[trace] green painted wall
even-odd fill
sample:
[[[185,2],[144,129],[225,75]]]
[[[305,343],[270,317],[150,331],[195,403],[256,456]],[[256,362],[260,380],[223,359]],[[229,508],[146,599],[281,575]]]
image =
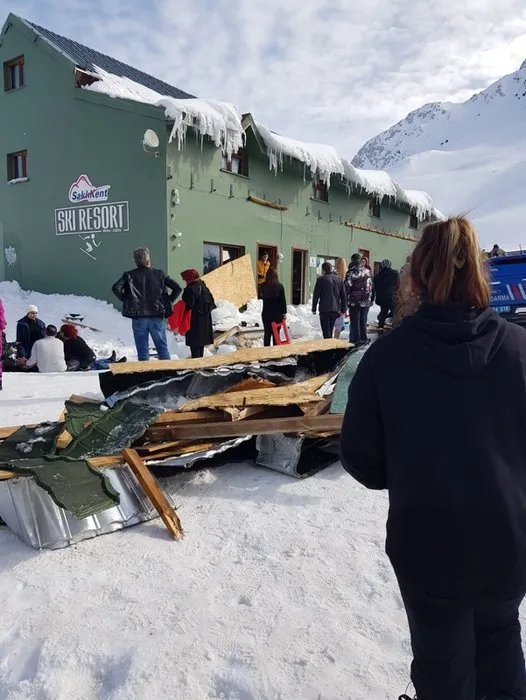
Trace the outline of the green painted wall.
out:
[[[173,177],[168,182],[168,215],[169,237],[181,231],[182,237],[169,240],[169,269],[174,276],[187,266],[203,269],[203,241],[242,245],[251,254],[255,265],[258,243],[277,245],[284,258],[279,266],[279,273],[289,299],[291,290],[292,248],[300,248],[308,250],[308,256],[341,256],[347,259],[360,248],[370,251],[371,263],[390,257],[395,267],[401,267],[414,244],[410,241],[391,237],[339,224],[340,220],[415,236],[417,232],[409,227],[409,214],[392,207],[382,206],[381,220],[369,217],[369,197],[349,195],[343,186],[336,184],[329,190],[329,204],[312,200],[312,182],[308,174],[305,182],[303,164],[296,162],[285,163],[283,172],[276,173],[269,171],[268,159],[261,151],[250,129],[247,138],[247,150],[249,158],[249,178],[242,177],[221,171],[221,152],[206,141],[203,146],[193,138],[189,138],[184,151],[178,151],[176,143],[169,144],[167,152],[167,166]],[[248,193],[272,201],[279,201],[289,208],[283,212],[247,201]],[[316,278],[316,269],[308,268],[308,298]],[[180,205],[170,206],[170,194],[174,188],[179,192]]]
[[[23,54],[25,59],[25,88],[9,92],[0,89],[0,222],[3,226],[4,247],[13,246],[17,253],[17,264],[5,267],[6,278],[18,280],[22,286],[49,292],[87,294],[112,300],[111,286],[124,269],[133,267],[132,252],[135,247],[149,244],[155,265],[166,267],[166,203],[164,138],[165,126],[163,111],[153,107],[117,100],[75,88],[72,65],[40,39],[34,42],[34,35],[26,28],[15,23],[7,31],[0,47],[1,63]],[[80,250],[87,246],[78,234],[56,236],[54,209],[77,206],[68,201],[69,186],[84,172],[95,186],[110,185],[109,202],[129,201],[129,232],[96,234],[93,259]],[[27,148],[28,182],[7,185],[6,154]],[[153,128],[161,137],[160,157],[156,158],[142,149],[142,136],[147,128]]]
[[[3,229],[3,247],[14,247],[18,258],[14,265],[5,265],[5,278],[18,280],[23,287],[48,292],[86,294],[114,301],[110,287],[123,270],[133,266],[131,251],[140,245],[149,245],[154,265],[165,268],[176,278],[185,267],[203,268],[203,241],[244,246],[256,262],[258,243],[278,246],[283,258],[278,269],[290,300],[292,248],[306,249],[308,256],[342,256],[347,259],[360,248],[369,250],[371,263],[388,257],[400,268],[413,243],[340,224],[340,220],[411,234],[408,213],[383,205],[381,220],[369,217],[367,196],[349,195],[342,185],[334,184],[329,193],[330,204],[311,200],[312,184],[309,175],[305,181],[303,164],[289,161],[278,175],[269,171],[268,162],[250,129],[246,140],[250,166],[249,179],[221,172],[221,152],[207,140],[203,145],[189,132],[185,150],[179,152],[175,143],[169,144],[163,110],[134,102],[118,100],[75,87],[74,66],[16,19],[2,38],[0,57],[1,63],[23,54],[25,59],[25,87],[8,93],[0,89],[0,225]],[[110,185],[108,202],[129,202],[129,232],[100,232],[86,242],[82,234],[55,235],[55,209],[80,207],[68,200],[69,187],[82,174],[87,174],[95,186]],[[6,154],[27,148],[28,183],[7,184]],[[156,131],[161,140],[158,157],[144,151],[141,138],[148,127]],[[249,194],[286,205],[289,210],[282,212],[246,201]],[[307,298],[316,278],[316,268],[307,267]],[[172,190],[178,191],[180,204],[173,204]]]

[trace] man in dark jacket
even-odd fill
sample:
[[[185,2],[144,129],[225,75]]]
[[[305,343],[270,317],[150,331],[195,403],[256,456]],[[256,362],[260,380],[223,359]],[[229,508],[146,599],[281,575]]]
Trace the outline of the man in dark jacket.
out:
[[[315,315],[319,304],[320,325],[322,329],[323,338],[333,338],[334,325],[338,317],[344,315],[347,309],[347,301],[344,283],[334,271],[330,262],[324,262],[322,265],[322,276],[317,279],[313,294],[313,300],[312,311]]]
[[[409,621],[415,657],[413,675],[429,693],[419,691],[417,696],[432,700],[490,698],[526,698],[526,680],[517,611],[526,590],[526,388],[526,330],[502,320],[492,309],[475,311],[453,304],[446,306],[426,306],[373,344],[361,361],[349,389],[349,397],[341,433],[341,458],[346,471],[369,489],[389,489],[389,509],[386,550],[398,578]],[[477,633],[476,662],[474,646],[474,625]]]
[[[30,357],[34,343],[45,337],[46,326],[38,317],[38,308],[34,305],[29,305],[27,311],[26,315],[17,322],[16,340],[20,345],[26,358]]]
[[[378,316],[378,328],[383,329],[388,318],[392,318],[394,314],[395,300],[399,283],[399,273],[392,269],[392,264],[390,260],[384,259],[380,264],[380,270],[374,278],[373,285],[372,303],[376,302],[380,309]]]
[[[125,272],[112,288],[113,293],[123,304],[122,315],[132,319],[132,325],[139,361],[149,360],[149,336],[151,336],[160,360],[171,359],[167,344],[165,319],[172,314],[172,305],[181,291],[181,287],[172,279],[161,270],[151,268],[149,248],[140,248],[134,251],[135,269]],[[166,292],[167,287],[172,293]]]

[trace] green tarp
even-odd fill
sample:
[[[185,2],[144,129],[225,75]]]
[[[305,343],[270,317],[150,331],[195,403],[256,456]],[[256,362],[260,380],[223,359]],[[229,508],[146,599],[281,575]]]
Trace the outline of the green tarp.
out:
[[[330,411],[331,414],[341,414],[345,412],[347,401],[349,385],[353,378],[359,363],[362,358],[366,348],[362,348],[350,354],[344,366],[338,376],[332,399]]]

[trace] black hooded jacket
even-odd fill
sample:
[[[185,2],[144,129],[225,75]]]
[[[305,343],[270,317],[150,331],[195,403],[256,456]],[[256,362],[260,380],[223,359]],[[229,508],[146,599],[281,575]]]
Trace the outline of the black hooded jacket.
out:
[[[341,459],[347,471],[369,489],[388,489],[390,502],[386,549],[399,579],[433,594],[448,597],[476,595],[511,596],[526,592],[526,330],[503,320],[491,309],[473,313],[457,307],[427,307],[407,319],[389,334],[373,344],[360,363],[349,390],[349,399],[341,433]]]

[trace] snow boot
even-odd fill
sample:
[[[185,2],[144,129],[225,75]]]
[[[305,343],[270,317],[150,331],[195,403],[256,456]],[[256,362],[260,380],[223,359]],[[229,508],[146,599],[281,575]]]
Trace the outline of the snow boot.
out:
[[[117,351],[113,350],[111,355],[108,361],[110,363],[114,363],[116,360],[116,352]]]
[[[128,357],[124,356],[115,362],[118,363],[123,363],[127,362],[127,358]]]

